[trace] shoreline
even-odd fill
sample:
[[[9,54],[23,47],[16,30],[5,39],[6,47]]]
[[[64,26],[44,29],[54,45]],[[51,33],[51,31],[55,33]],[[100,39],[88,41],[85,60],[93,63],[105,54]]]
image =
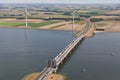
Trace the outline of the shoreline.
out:
[[[120,31],[94,31],[94,33],[98,33],[107,32],[116,33],[120,33]]]
[[[94,31],[94,33],[101,33],[106,31]]]
[[[22,28],[18,27],[20,28],[16,27],[0,27],[0,28],[4,28],[15,29],[20,29],[33,30],[42,30],[55,31],[67,31],[72,32],[72,30],[61,30],[49,29],[45,29],[33,28]]]
[[[30,28],[18,27],[0,27],[1,28],[16,29],[20,29],[33,30],[41,30],[54,31],[65,31],[72,32],[72,30],[63,30],[59,29],[61,30],[51,29],[45,29],[41,28],[43,29],[39,28]],[[112,30],[114,31],[94,31],[94,33],[98,33],[107,32],[120,32],[120,31],[116,30]],[[76,32],[77,32],[77,31],[76,30]]]

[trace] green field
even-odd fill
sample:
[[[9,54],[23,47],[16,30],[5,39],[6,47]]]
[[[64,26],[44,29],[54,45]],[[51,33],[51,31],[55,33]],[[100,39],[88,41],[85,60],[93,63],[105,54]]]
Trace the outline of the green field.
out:
[[[25,23],[23,22],[0,22],[0,26],[3,27],[14,27],[25,26]],[[40,27],[52,24],[57,23],[62,21],[44,21],[46,22],[36,23],[28,23],[29,28],[30,27],[35,27],[33,28],[37,27],[35,28]]]
[[[37,23],[28,23],[28,26],[31,27],[40,27],[52,24],[57,23],[62,21],[45,21],[47,22]]]
[[[102,21],[98,22],[95,24],[99,27],[103,27],[107,25],[108,25],[106,21]]]
[[[22,22],[0,22],[0,26],[5,27],[12,27],[23,26],[26,24]]]

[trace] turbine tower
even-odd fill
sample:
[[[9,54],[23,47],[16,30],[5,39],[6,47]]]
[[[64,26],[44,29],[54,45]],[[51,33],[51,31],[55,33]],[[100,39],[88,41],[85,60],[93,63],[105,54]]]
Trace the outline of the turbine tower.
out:
[[[27,12],[28,14],[27,10],[27,6],[26,5],[25,12],[25,17],[26,21],[25,25],[26,23],[26,28],[28,28],[28,19]]]
[[[75,16],[75,11],[73,11],[72,16],[73,20],[72,18],[72,31],[74,37],[74,33],[75,25],[75,18],[74,20]]]
[[[74,17],[75,19],[75,11],[73,11],[73,16],[72,14],[73,18],[73,21],[72,30],[74,30],[75,26],[74,20],[75,22]]]

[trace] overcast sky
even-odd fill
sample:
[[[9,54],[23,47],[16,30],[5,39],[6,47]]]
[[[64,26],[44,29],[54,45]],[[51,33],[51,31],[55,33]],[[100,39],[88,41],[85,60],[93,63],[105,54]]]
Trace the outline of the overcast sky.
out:
[[[0,3],[120,3],[120,0],[0,0]]]

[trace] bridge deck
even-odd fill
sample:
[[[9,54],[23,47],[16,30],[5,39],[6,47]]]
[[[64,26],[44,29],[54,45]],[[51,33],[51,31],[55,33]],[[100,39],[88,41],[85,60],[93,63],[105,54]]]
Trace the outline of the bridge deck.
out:
[[[57,66],[61,65],[59,64],[62,63],[62,62],[70,53],[81,40],[85,37],[85,33],[91,28],[92,24],[88,21],[87,20],[88,26],[83,32],[80,37],[75,38],[75,39],[64,48],[53,60],[54,61],[56,61],[56,66]],[[38,76],[36,80],[47,80],[47,76],[50,74],[52,74],[52,73],[57,71],[58,67],[53,68],[51,67],[45,67],[42,71],[40,75],[41,76]]]
[[[59,66],[62,61],[67,57],[72,50],[80,41],[81,40],[84,38],[84,35],[80,35],[82,36],[76,38],[67,46],[57,55],[59,56],[56,56],[53,60],[57,61],[56,62],[56,66]],[[38,78],[35,80],[47,80],[47,75],[48,75],[58,70],[56,69],[58,68],[45,67]]]
[[[72,50],[73,48],[74,50],[74,48],[84,37],[84,35],[79,36],[81,37],[76,38],[67,46],[63,49],[64,50],[60,52],[58,56],[56,56],[54,60],[56,61],[56,65],[59,66],[62,61],[67,57]]]

